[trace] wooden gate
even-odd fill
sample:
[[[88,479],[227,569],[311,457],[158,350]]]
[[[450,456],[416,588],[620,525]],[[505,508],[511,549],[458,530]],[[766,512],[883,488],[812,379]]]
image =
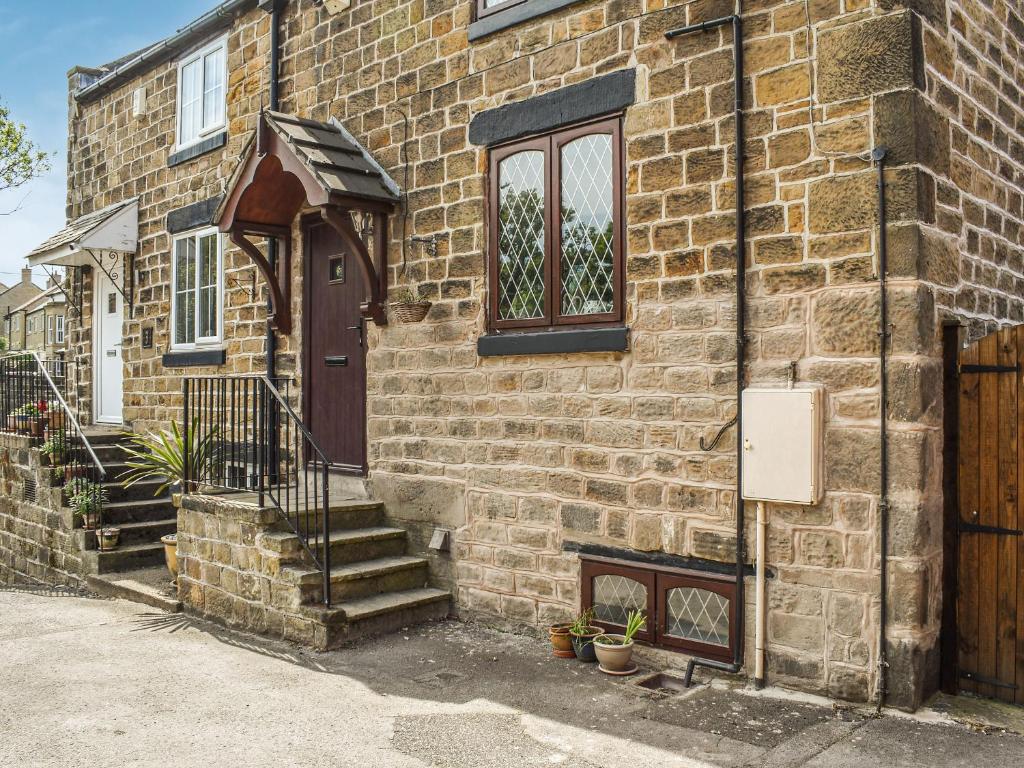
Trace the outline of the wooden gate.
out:
[[[1024,385],[1021,375],[1021,363],[1024,359],[1024,325],[998,331],[961,350],[959,357],[958,520],[957,629],[960,690],[1024,704],[1024,518],[1019,491],[1024,483]]]

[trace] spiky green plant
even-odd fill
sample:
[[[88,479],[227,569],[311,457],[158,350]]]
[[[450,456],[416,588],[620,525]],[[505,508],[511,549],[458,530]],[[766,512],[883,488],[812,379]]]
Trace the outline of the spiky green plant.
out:
[[[620,636],[614,635],[601,635],[596,640],[599,644],[606,645],[626,645],[632,642],[637,634],[646,626],[647,619],[644,613],[639,610],[634,610],[628,615],[624,633]]]
[[[581,635],[589,635],[592,628],[592,623],[594,619],[594,608],[588,608],[581,613],[572,623],[569,628],[570,634]]]
[[[139,482],[153,479],[165,481],[155,490],[154,496],[159,496],[168,490],[172,484],[180,484],[184,492],[191,492],[198,486],[197,479],[206,474],[215,476],[218,453],[215,441],[216,429],[212,429],[203,436],[198,435],[199,421],[197,417],[183,434],[176,422],[171,422],[170,429],[144,435],[129,435],[129,444],[121,447],[127,456],[128,469],[118,477],[123,487],[127,488]],[[188,448],[187,454],[189,487],[185,488],[186,466],[186,444]]]

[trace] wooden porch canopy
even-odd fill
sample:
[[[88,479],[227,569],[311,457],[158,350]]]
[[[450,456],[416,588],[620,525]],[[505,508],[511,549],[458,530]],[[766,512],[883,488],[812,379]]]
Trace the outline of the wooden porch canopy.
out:
[[[220,230],[230,234],[231,240],[250,256],[268,283],[271,295],[270,325],[285,334],[291,333],[291,227],[297,215],[304,209],[317,208],[326,223],[338,232],[345,247],[358,261],[367,292],[361,313],[379,324],[386,323],[387,270],[386,266],[388,218],[400,200],[400,188],[360,144],[335,120],[325,123],[264,110],[260,117],[256,133],[244,150],[241,163],[232,178],[215,220]],[[248,238],[250,234],[283,240],[283,254],[275,270],[258,247]],[[356,213],[373,227],[358,228],[352,214]],[[372,237],[374,260],[364,236]]]

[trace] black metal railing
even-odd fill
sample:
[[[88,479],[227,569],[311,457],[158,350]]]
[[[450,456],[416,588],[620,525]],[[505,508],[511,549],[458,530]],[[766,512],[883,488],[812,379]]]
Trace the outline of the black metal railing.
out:
[[[62,359],[45,360],[34,352],[11,353],[0,357],[0,432],[19,435],[28,439],[33,448],[39,448],[42,461],[49,467],[51,487],[61,487],[64,504],[72,509],[76,527],[99,531],[104,527],[103,507],[107,499],[103,484],[106,480],[106,472],[67,400],[69,381],[68,364]]]
[[[183,380],[185,439],[185,491],[190,492],[209,488],[254,495],[259,506],[275,508],[300,540],[305,551],[323,574],[322,602],[331,605],[330,572],[330,469],[332,465],[289,403],[285,382],[261,376],[188,377]]]

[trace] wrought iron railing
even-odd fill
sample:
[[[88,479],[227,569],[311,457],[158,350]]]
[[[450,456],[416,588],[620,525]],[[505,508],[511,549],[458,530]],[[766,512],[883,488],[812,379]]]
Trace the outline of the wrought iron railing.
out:
[[[106,494],[103,484],[106,480],[106,472],[68,402],[69,365],[62,359],[45,360],[36,352],[10,353],[0,357],[0,432],[25,436],[32,446],[39,449],[42,460],[50,468],[50,485],[62,488],[63,502],[73,510],[76,527],[99,531],[104,525],[103,510]]]
[[[189,427],[184,444],[187,452],[184,463],[186,492],[208,488],[254,495],[259,506],[274,508],[299,538],[305,551],[323,574],[322,602],[331,605],[330,564],[330,472],[332,465],[289,403],[285,383],[262,376],[238,376],[234,377],[188,377],[183,380],[184,413],[182,422]]]

